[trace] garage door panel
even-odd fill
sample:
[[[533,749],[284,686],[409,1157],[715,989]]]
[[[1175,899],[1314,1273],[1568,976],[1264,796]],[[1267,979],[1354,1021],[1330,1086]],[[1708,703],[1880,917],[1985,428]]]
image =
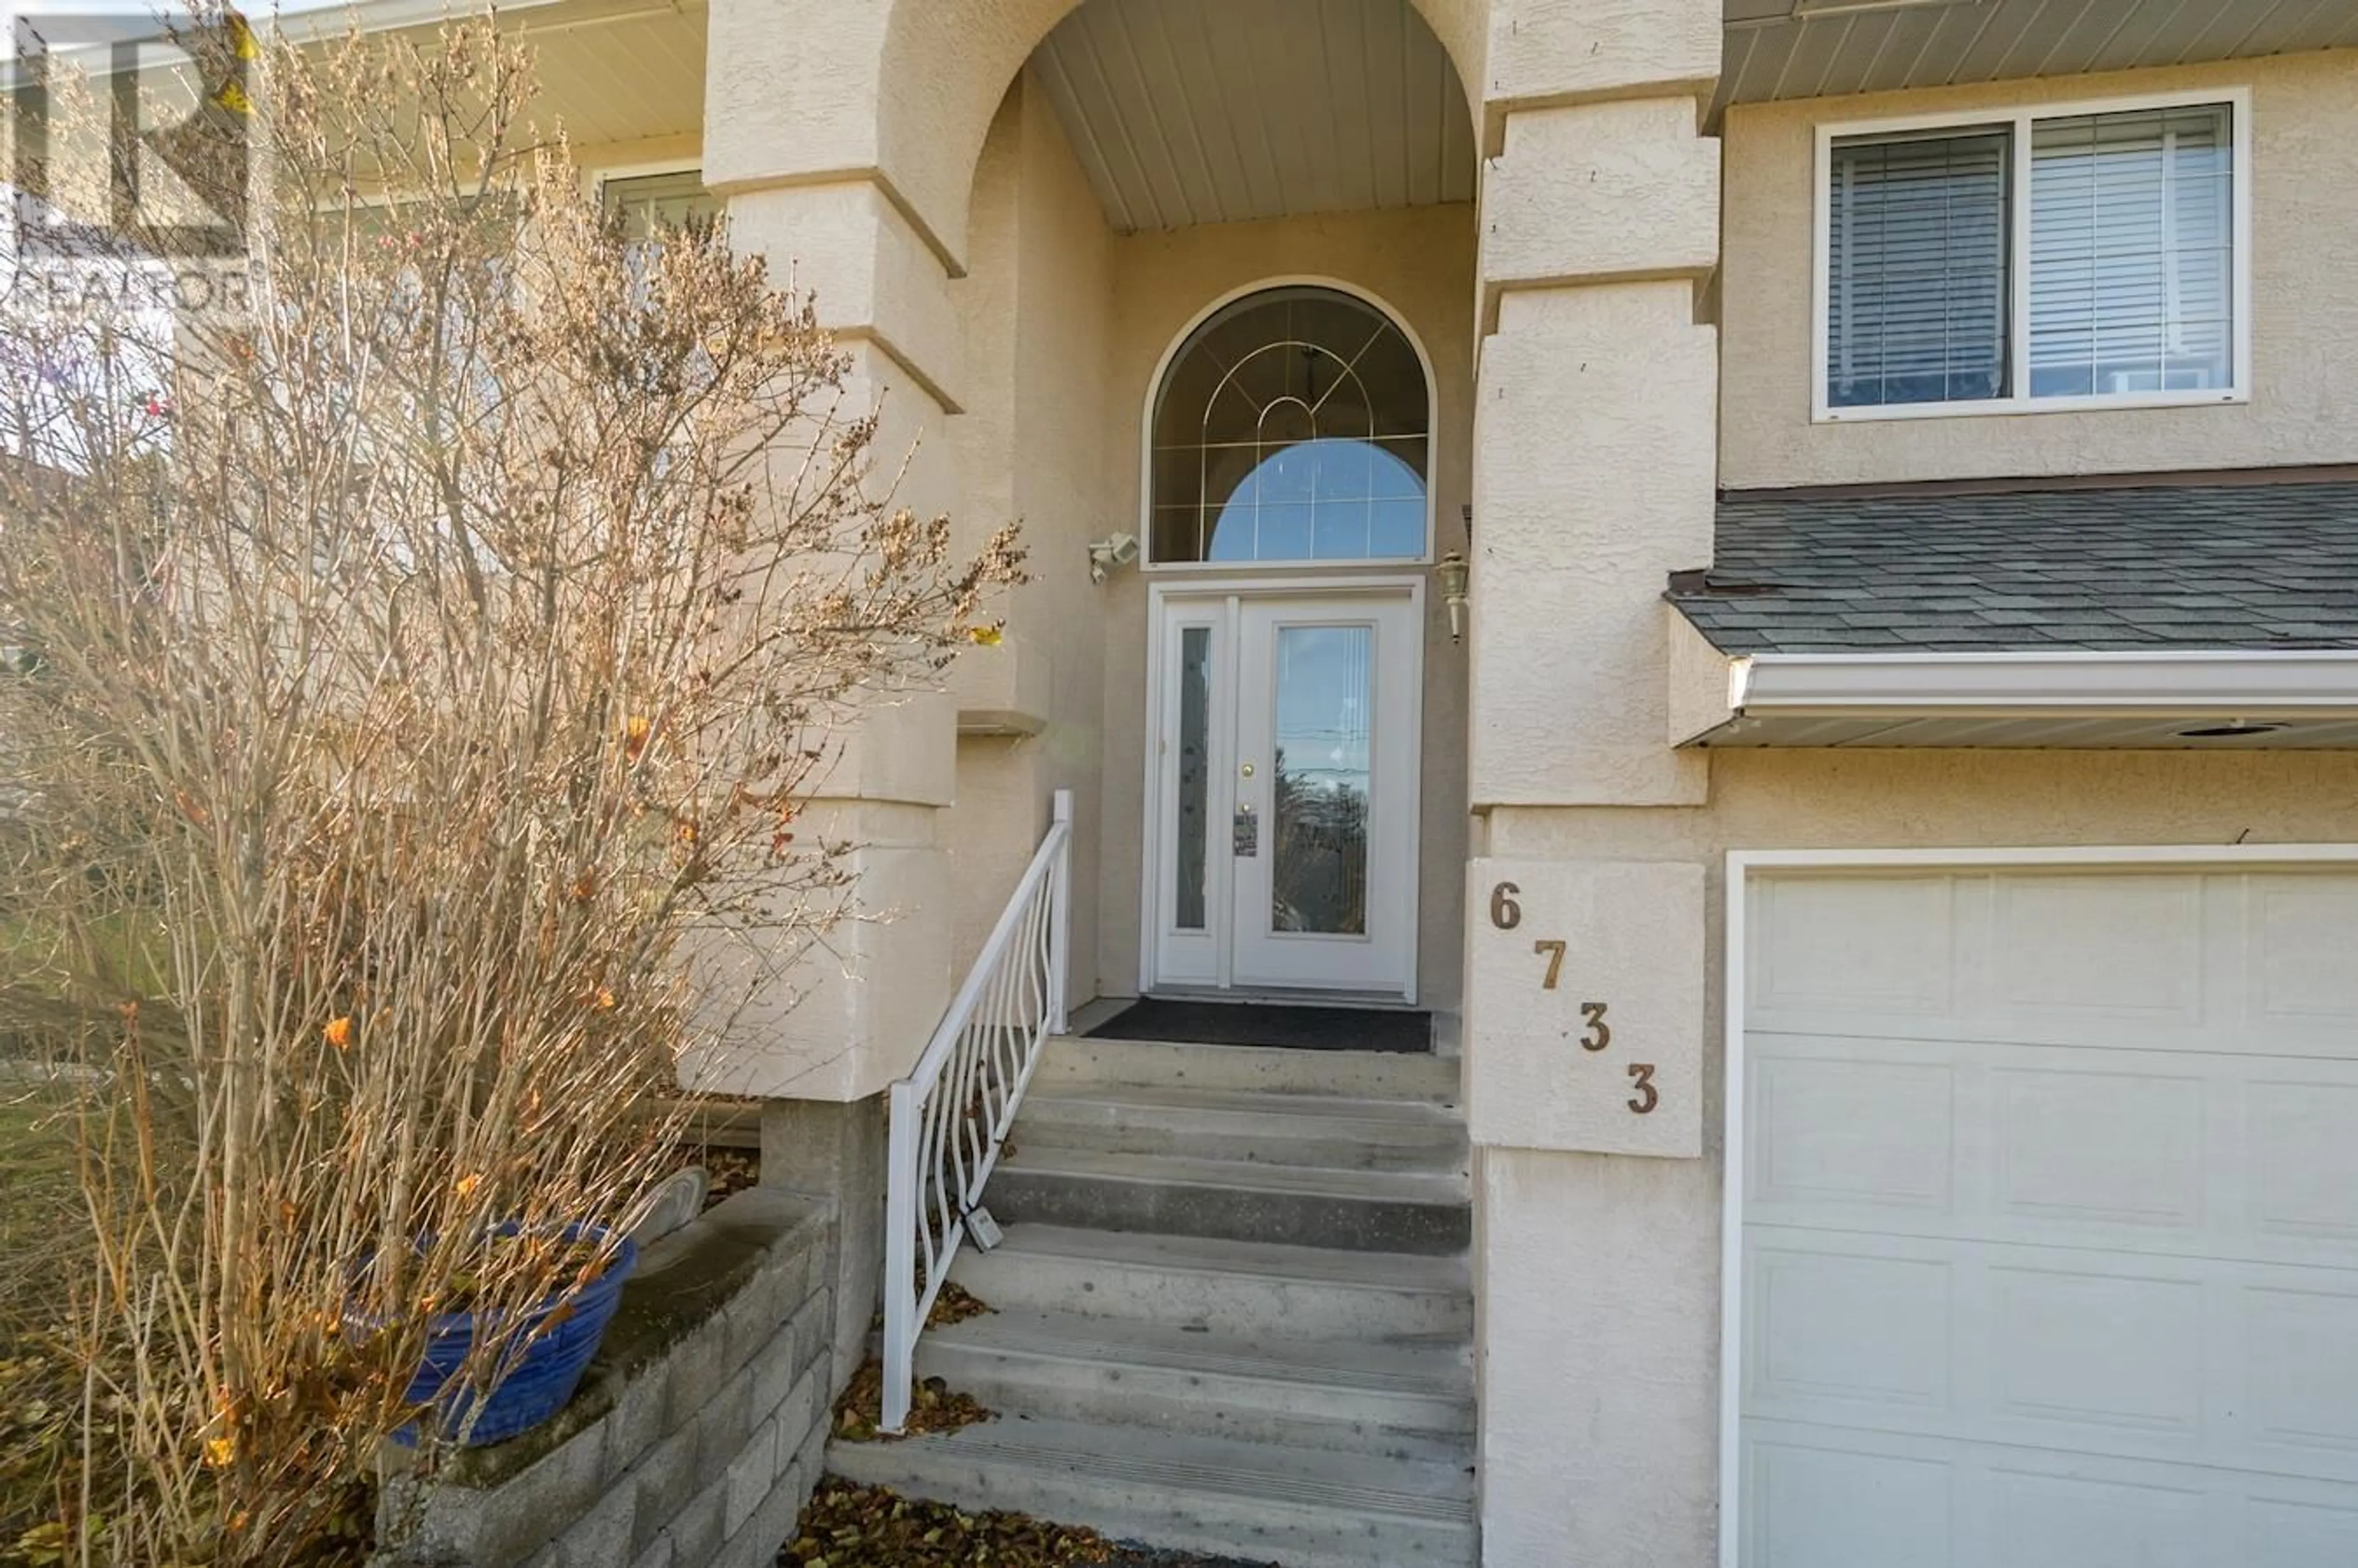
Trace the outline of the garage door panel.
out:
[[[1741,1561],[1749,1568],[2351,1568],[2358,1530],[2358,1487],[2209,1466],[2120,1459],[1992,1443],[1963,1443],[1761,1420],[1746,1425],[1738,1467],[1747,1502],[1740,1517]]]
[[[2007,1043],[1871,1040],[1763,1034],[1747,1040],[1746,1214],[1763,1223],[2291,1263],[2358,1267],[2358,1063],[2308,1059],[2258,1063],[2246,1056],[2105,1051],[2071,1053]]]
[[[1920,1052],[1911,1060],[1840,1041],[1779,1042],[1759,1054],[1747,1081],[1756,1136],[1750,1147],[1750,1190],[1768,1208],[1893,1208],[1946,1214],[1952,1210],[1956,1085],[1954,1065],[1937,1052]]]
[[[2286,1239],[2358,1243],[2358,1073],[2338,1074],[2313,1068],[2254,1079],[2246,1086],[2242,1130],[2250,1171],[2248,1209],[2250,1225],[2259,1234]]]
[[[1830,1019],[1845,1020],[1876,1033],[1900,1021],[1961,1018],[1954,905],[1963,894],[1951,876],[1932,875],[1858,880],[1799,877],[1761,883],[1754,892],[1755,914],[1747,971],[1751,1013],[1767,1027],[1788,1017],[1806,1027],[1822,1027]]]
[[[2244,1502],[2242,1562],[2267,1568],[2342,1568],[2358,1562],[2358,1499],[2336,1503],[2255,1496]]]
[[[2278,876],[2250,879],[2245,976],[2249,1003],[2248,1026],[2283,1050],[2289,1044],[2341,1055],[2358,1055],[2358,967],[2348,946],[2352,932],[2358,932],[2358,888],[2346,880]]]
[[[1952,1307],[1956,1293],[1952,1260],[1929,1248],[1914,1258],[1831,1249],[1806,1237],[1803,1245],[1786,1249],[1764,1242],[1753,1250],[1749,1274],[1760,1292],[1745,1362],[1752,1395],[1764,1411],[1802,1406],[1814,1411],[1860,1404],[1912,1407],[1925,1414],[1914,1426],[1944,1427],[1952,1399]]]
[[[2122,1482],[2024,1468],[2018,1456],[1988,1473],[1986,1489],[1996,1550],[1993,1559],[2012,1568],[2208,1568],[2213,1560],[2208,1544],[2210,1499],[2204,1490],[2191,1487]]]
[[[1749,885],[1746,996],[1737,1389],[1738,1563],[1751,1568],[2358,1568],[2358,877],[2346,871],[2204,874],[2049,868],[1940,875],[1765,877]]]
[[[2159,1028],[2198,1033],[2203,1022],[2203,879],[2193,876],[2145,877],[2015,874],[1993,878],[1991,964],[1985,1016],[2030,1022],[2032,1038],[2051,1038],[2060,1031],[2079,1041],[2096,1032],[2133,1039]]]
[[[1991,1263],[1987,1279],[1989,1338],[1983,1359],[1990,1369],[1990,1416],[2014,1425],[2096,1427],[2200,1441],[2205,1422],[2205,1286],[2202,1280],[2072,1269],[2039,1258]]]
[[[1748,1417],[1938,1441],[1981,1441],[2139,1462],[2218,1465],[2358,1486],[2358,1272],[2078,1249],[1747,1226],[1741,1397]]]
[[[2250,1346],[2245,1425],[2255,1445],[2273,1452],[2279,1463],[2311,1468],[2358,1468],[2350,1462],[2358,1458],[2358,1279],[2342,1279],[2331,1286],[2309,1281],[2248,1283],[2240,1293],[2243,1342]]]
[[[2006,1059],[1997,1052],[1978,1051],[1982,1067],[1991,1075],[1992,1207],[1996,1216],[2038,1223],[2058,1222],[2072,1226],[2198,1228],[2204,1219],[2206,1086],[2201,1077],[2163,1069],[2156,1058],[2113,1061],[2078,1071]]]
[[[1952,1462],[1947,1454],[1911,1457],[1840,1445],[1839,1437],[1812,1433],[1799,1442],[1758,1435],[1748,1438],[1742,1460],[1743,1483],[1750,1504],[1744,1516],[1745,1563],[1768,1568],[1950,1568],[1954,1535]]]
[[[1990,1040],[2058,1046],[2358,1059],[2358,968],[2341,949],[2358,924],[2358,890],[2345,878],[2283,873],[2189,875],[2003,872],[1946,876],[1780,878],[1756,882],[1749,902],[1746,980],[1748,1026],[1763,1032],[1920,1040]]]

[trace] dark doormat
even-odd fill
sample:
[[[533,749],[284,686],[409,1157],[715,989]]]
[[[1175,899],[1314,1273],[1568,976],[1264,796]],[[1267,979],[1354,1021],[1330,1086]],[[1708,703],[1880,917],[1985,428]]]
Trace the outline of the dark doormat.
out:
[[[1324,1006],[1218,1002],[1147,998],[1089,1029],[1088,1035],[1104,1038],[1178,1043],[1408,1053],[1432,1049],[1432,1017],[1428,1011]]]

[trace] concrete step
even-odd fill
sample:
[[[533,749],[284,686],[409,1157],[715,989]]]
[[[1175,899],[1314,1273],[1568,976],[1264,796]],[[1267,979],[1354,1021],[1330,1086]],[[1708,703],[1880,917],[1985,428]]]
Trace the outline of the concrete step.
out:
[[[1207,1330],[1062,1314],[1000,1312],[930,1331],[919,1341],[918,1375],[940,1377],[992,1410],[1036,1418],[1105,1423],[1404,1459],[1460,1462],[1470,1452],[1475,1422],[1470,1358],[1462,1342],[1391,1343],[1216,1335]]]
[[[987,1206],[1001,1224],[1033,1222],[1076,1227],[1428,1255],[1458,1253],[1471,1245],[1471,1206],[1463,1174],[1339,1169],[1024,1146],[1019,1146],[996,1170],[986,1194]]]
[[[1301,1094],[1118,1086],[1053,1085],[1034,1088],[1022,1104],[1013,1140],[1022,1145],[1340,1168],[1464,1172],[1468,1166],[1468,1145],[1463,1119],[1455,1109],[1431,1102],[1338,1098]]]
[[[1457,1104],[1459,1096],[1459,1060],[1423,1053],[1388,1053],[1159,1043],[1066,1036],[1050,1041],[1035,1071],[1034,1087],[1123,1085],[1214,1091],[1269,1092]]]
[[[1053,1311],[1244,1335],[1276,1326],[1295,1336],[1375,1339],[1448,1336],[1469,1343],[1474,1321],[1470,1271],[1466,1259],[1293,1246],[1221,1238],[1101,1231],[1030,1223],[1007,1226],[1002,1244],[987,1254],[970,1245],[961,1249],[950,1277],[990,1305],[1010,1312]]]
[[[970,1509],[1011,1509],[1170,1549],[1274,1561],[1286,1568],[1399,1568],[1405,1564],[1470,1568],[1476,1557],[1471,1465],[1429,1460],[1396,1460],[1110,1425],[1004,1418],[950,1433],[889,1443],[830,1444],[828,1468],[852,1481]]]

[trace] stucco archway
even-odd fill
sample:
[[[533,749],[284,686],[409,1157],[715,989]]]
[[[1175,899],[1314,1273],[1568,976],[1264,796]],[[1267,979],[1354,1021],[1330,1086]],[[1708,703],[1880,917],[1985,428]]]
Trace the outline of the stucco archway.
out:
[[[874,67],[875,166],[954,270],[963,258],[973,173],[990,122],[1017,72],[1055,25],[1087,0],[894,0],[878,43]],[[1411,0],[1454,64],[1470,103],[1478,105],[1490,0]],[[849,91],[839,83],[828,92],[831,99]]]

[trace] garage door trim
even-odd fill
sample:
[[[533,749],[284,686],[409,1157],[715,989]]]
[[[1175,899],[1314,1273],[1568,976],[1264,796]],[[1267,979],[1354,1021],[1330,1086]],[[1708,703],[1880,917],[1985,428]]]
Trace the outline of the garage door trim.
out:
[[[2333,865],[2358,866],[2358,844],[2198,845],[1948,849],[1731,850],[1725,854],[1723,1003],[1725,1063],[1724,1108],[1719,1466],[1719,1568],[1738,1568],[1739,1544],[1743,1207],[1744,1203],[1747,897],[1752,873],[1793,870],[1971,869],[2064,867],[2079,869],[2212,868],[2244,872],[2278,867],[2309,870]]]

